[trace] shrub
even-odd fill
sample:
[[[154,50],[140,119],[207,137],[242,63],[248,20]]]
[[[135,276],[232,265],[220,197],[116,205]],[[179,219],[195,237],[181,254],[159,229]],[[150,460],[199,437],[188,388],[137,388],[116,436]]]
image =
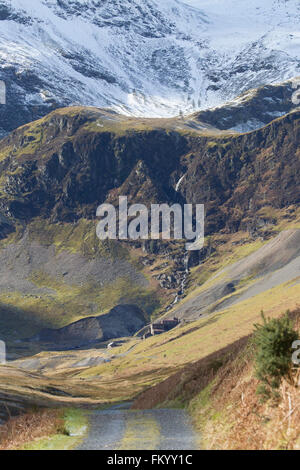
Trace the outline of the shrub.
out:
[[[266,319],[262,311],[262,315],[263,325],[255,324],[254,343],[256,348],[255,357],[255,374],[260,382],[257,392],[264,400],[270,398],[279,398],[278,389],[284,376],[288,381],[292,381],[292,344],[298,337],[289,318],[289,311],[281,319]]]

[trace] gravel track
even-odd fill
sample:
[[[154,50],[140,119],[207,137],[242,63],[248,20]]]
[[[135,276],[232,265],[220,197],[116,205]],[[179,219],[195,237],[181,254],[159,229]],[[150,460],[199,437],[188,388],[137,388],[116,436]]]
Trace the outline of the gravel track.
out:
[[[88,435],[81,444],[78,450],[193,450],[197,449],[197,436],[192,427],[189,416],[185,410],[167,409],[134,411],[118,408],[101,411],[94,411],[90,416],[90,427]]]

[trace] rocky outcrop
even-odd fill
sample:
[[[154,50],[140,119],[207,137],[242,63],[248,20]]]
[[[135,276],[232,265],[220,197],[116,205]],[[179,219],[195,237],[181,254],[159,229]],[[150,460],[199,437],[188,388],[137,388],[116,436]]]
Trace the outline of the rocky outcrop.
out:
[[[257,129],[266,125],[275,119],[295,109],[295,104],[292,99],[293,94],[297,85],[296,80],[289,80],[282,83],[262,86],[256,89],[249,90],[233,100],[221,106],[198,112],[194,116],[197,120],[207,123],[219,129],[225,130],[232,129],[241,132],[246,132]]]
[[[126,337],[131,336],[144,326],[146,321],[146,317],[141,309],[134,305],[118,305],[107,314],[96,317],[91,317],[85,318],[59,329],[44,329],[31,340],[38,342],[47,343],[56,347],[71,348],[81,347],[115,338]]]
[[[145,128],[142,120],[126,120],[113,113],[85,108],[68,108],[51,113],[47,118],[17,130],[0,143],[1,168],[0,195],[0,213],[9,218],[27,221],[39,215],[52,221],[72,222],[83,217],[94,218],[97,206],[104,201],[118,203],[118,195],[127,195],[130,202],[155,203],[204,203],[206,207],[206,234],[222,229],[232,232],[240,229],[254,231],[266,224],[266,217],[258,215],[263,207],[278,209],[299,203],[299,152],[300,112],[296,111],[274,121],[263,129],[242,135],[203,135],[192,132],[175,131],[167,122],[150,120]],[[185,175],[178,189],[176,184],[181,175]]]

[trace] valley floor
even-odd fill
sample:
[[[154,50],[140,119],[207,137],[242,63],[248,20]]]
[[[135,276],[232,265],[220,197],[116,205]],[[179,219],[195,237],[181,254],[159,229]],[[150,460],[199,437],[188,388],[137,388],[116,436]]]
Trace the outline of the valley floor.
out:
[[[63,351],[28,351],[28,342],[13,341],[7,346],[17,348],[19,358],[8,362],[7,366],[0,366],[0,422],[6,420],[10,414],[30,412],[38,407],[55,409],[74,408],[80,413],[80,409],[90,409],[90,434],[82,444],[83,448],[129,449],[142,448],[194,448],[199,447],[199,438],[194,434],[184,407],[192,414],[197,434],[201,435],[201,448],[284,448],[299,448],[299,393],[283,384],[282,401],[276,408],[261,408],[257,402],[251,357],[241,355],[256,323],[260,321],[260,310],[264,311],[267,317],[278,318],[289,308],[299,320],[299,239],[299,218],[296,225],[281,233],[270,242],[234,245],[229,257],[227,248],[191,271],[191,287],[185,299],[167,315],[178,315],[176,309],[187,313],[188,319],[169,332],[142,340],[139,336],[123,338],[114,348],[107,348],[107,344],[98,347]],[[117,403],[134,400],[134,411],[116,409],[97,411],[101,407],[111,407]],[[61,434],[57,442],[46,440],[46,446],[67,446],[75,444]],[[31,432],[35,440],[45,430],[46,436],[57,430],[51,426]],[[212,295],[215,301],[202,313],[198,311]],[[236,290],[228,293],[225,288],[235,280]],[[186,441],[178,440],[178,430],[183,430]],[[291,270],[291,263],[297,263],[296,268]],[[55,417],[49,420],[55,424]],[[208,280],[203,282],[203,274]]]
[[[150,382],[146,390],[138,395],[134,402],[120,405],[109,405],[109,400],[99,409],[100,403],[99,399],[89,403],[87,397],[80,400],[66,396],[50,400],[50,394],[60,391],[49,387],[48,382],[40,383],[40,395],[41,405],[59,407],[72,405],[75,409],[70,409],[64,412],[58,411],[35,412],[10,421],[7,428],[7,442],[2,443],[2,448],[48,449],[113,450],[191,450],[195,449],[266,450],[274,449],[289,450],[300,450],[300,397],[299,393],[300,379],[300,368],[293,368],[294,384],[282,379],[279,400],[262,403],[256,393],[258,382],[254,375],[253,345],[250,340],[251,336],[246,336],[195,362],[186,365],[173,374],[169,371],[169,376],[165,381],[161,378],[155,386]],[[290,313],[296,331],[300,332],[300,309]],[[132,390],[133,385],[123,379],[119,383],[125,394]],[[70,383],[70,391],[75,392],[75,383]],[[146,375],[142,375],[140,379],[145,386]],[[27,383],[27,393],[33,390]],[[37,376],[30,374],[33,380],[37,380]],[[110,388],[106,383],[107,395]],[[92,393],[87,387],[86,394]],[[102,380],[98,376],[99,386]],[[101,391],[105,391],[104,383]],[[48,399],[44,394],[48,391]]]

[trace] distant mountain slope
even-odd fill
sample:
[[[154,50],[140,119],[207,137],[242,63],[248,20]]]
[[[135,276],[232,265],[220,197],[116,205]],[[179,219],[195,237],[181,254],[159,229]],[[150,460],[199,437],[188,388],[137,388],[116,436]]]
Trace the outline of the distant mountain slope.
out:
[[[117,202],[118,194],[128,195],[130,201],[144,202],[148,205],[153,202],[170,202],[204,203],[206,207],[206,232],[211,233],[224,228],[231,232],[240,229],[254,231],[267,221],[273,219],[271,208],[278,209],[299,203],[299,139],[300,111],[295,111],[252,133],[239,135],[214,133],[213,129],[198,129],[181,120],[156,120],[130,119],[108,112],[91,108],[67,108],[55,111],[41,120],[20,128],[0,142],[1,169],[0,190],[0,209],[4,237],[7,233],[9,224],[16,220],[28,221],[38,215],[53,221],[73,222],[83,217],[94,218],[98,205],[106,201]]]
[[[233,130],[239,132],[248,132],[262,127],[269,123],[273,120],[297,108],[298,98],[298,90],[300,83],[300,78],[296,78],[277,84],[262,86],[256,89],[252,89],[245,92],[233,100],[226,103],[221,106],[198,112],[192,115],[193,118],[222,130]]]
[[[112,107],[119,112],[132,115],[161,116],[178,115],[181,110],[187,113],[220,105],[249,89],[281,81],[299,75],[300,43],[298,31],[300,11],[298,1],[258,0],[204,0],[192,2],[192,6],[181,0],[107,0],[103,2],[95,0],[34,0],[0,0],[0,79],[6,80],[8,91],[7,106],[0,108],[0,136],[24,123],[44,115],[53,108],[74,104]]]
[[[268,239],[275,234],[274,226],[296,220],[300,199],[299,145],[300,125],[300,111],[296,110],[273,121],[264,128],[245,134],[224,133],[206,126],[195,118],[154,119],[132,118],[96,108],[72,107],[54,111],[42,119],[17,129],[0,142],[0,289],[0,333],[14,338],[28,337],[46,327],[62,327],[81,318],[105,313],[117,304],[134,304],[144,309],[148,315],[162,313],[185,296],[185,290],[207,279],[212,271],[201,273],[187,287],[186,254],[182,242],[149,244],[141,242],[122,244],[117,241],[100,242],[96,236],[96,208],[103,202],[118,204],[118,195],[128,195],[129,202],[150,203],[204,203],[206,208],[205,231],[208,245],[190,261],[189,267],[198,265],[212,255],[213,260],[219,245],[232,235],[240,231],[248,234],[242,245],[260,239]],[[231,291],[223,292],[214,300],[220,300]],[[202,310],[196,305],[196,316]],[[15,323],[19,330],[14,333]]]
[[[280,234],[258,250],[246,257],[224,269],[219,271],[216,275],[211,277],[207,283],[201,286],[201,291],[197,293],[197,290],[192,292],[191,298],[187,297],[171,314],[184,319],[195,320],[207,313],[223,310],[243,301],[256,296],[289,281],[294,281],[292,285],[299,285],[300,281],[300,229],[280,232]]]

